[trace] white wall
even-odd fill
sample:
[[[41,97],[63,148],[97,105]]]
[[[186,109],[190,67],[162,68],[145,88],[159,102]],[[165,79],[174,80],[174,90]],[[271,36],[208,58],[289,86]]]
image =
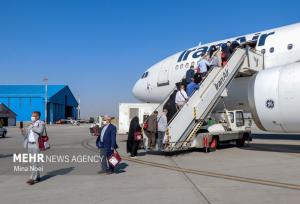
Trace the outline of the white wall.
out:
[[[143,122],[143,116],[146,115],[150,115],[156,108],[159,104],[147,103],[120,103],[119,106],[119,128],[118,130],[119,134],[125,134],[127,133],[129,129],[130,119],[129,120],[130,112],[130,108],[138,108],[139,110],[139,115],[138,115],[141,125]]]

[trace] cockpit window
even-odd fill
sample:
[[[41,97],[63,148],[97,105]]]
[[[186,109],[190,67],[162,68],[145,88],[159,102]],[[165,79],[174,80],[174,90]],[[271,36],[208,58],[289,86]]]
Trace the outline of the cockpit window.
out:
[[[148,71],[144,73],[141,78],[142,78],[142,79],[147,77],[149,73]]]

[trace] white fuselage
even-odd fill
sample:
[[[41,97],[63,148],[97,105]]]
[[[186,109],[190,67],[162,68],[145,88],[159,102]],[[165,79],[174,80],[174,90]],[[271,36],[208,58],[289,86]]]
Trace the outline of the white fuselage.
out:
[[[300,23],[298,23],[282,27],[236,37],[206,44],[188,49],[170,56],[155,64],[145,71],[142,77],[136,83],[133,89],[133,93],[135,97],[144,102],[159,103],[163,101],[174,88],[176,83],[180,82],[185,76],[186,72],[192,64],[196,67],[202,56],[207,53],[212,45],[220,46],[220,45],[229,41],[236,41],[240,43],[253,40],[257,42],[256,49],[264,53],[264,65],[265,69],[268,69],[294,63],[300,62]],[[239,77],[234,80],[230,86],[228,92],[225,102],[228,108],[237,109],[242,109],[247,112],[249,107],[248,96],[248,85],[251,77]]]

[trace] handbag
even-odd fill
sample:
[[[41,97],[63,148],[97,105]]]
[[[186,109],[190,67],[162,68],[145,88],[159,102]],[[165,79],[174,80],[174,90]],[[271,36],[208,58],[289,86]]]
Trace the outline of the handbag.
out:
[[[38,139],[39,149],[42,151],[46,151],[44,150],[50,149],[50,145],[48,141],[49,141],[49,136],[48,138],[46,127],[45,128],[44,132],[45,134],[39,137]]]
[[[148,121],[147,121],[143,123],[143,129],[146,130],[148,129]]]
[[[115,150],[111,156],[109,157],[108,161],[111,166],[116,167],[121,161],[122,160],[120,154]]]
[[[138,131],[136,132],[134,132],[134,139],[135,141],[139,141],[142,140],[142,132]]]

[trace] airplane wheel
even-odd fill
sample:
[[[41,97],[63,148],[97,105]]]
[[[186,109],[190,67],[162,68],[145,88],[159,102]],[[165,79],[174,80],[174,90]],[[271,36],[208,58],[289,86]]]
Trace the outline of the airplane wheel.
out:
[[[241,139],[237,139],[236,142],[236,146],[238,147],[242,147],[246,144],[245,143],[246,138],[245,133]]]

